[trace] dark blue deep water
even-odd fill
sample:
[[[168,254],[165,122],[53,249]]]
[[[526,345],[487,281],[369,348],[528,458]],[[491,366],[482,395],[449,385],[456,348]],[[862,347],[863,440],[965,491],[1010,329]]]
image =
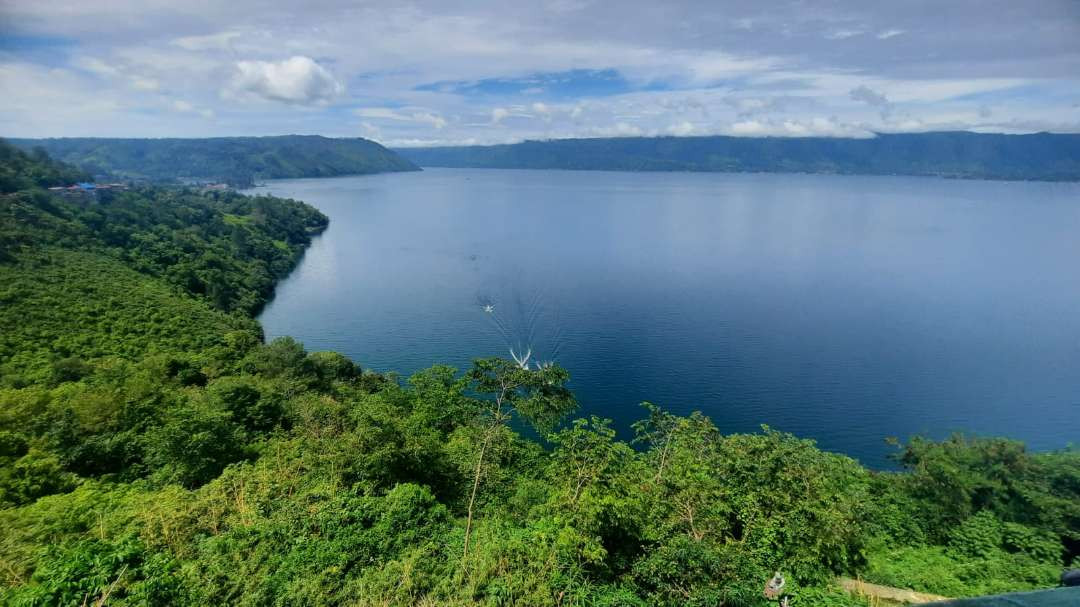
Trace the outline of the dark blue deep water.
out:
[[[474,357],[507,354],[508,342],[532,342],[538,358],[554,357],[571,372],[583,413],[611,417],[624,432],[643,413],[637,404],[646,399],[679,413],[702,410],[725,432],[754,431],[764,424],[816,440],[824,448],[849,454],[874,467],[888,467],[886,437],[964,432],[1020,438],[1036,449],[1057,449],[1080,439],[1080,184],[967,181],[901,177],[532,171],[431,169],[424,172],[343,178],[275,181],[260,191],[301,199],[324,211],[332,222],[260,317],[268,336],[294,335],[310,350],[340,350],[367,368],[406,374],[439,362],[463,368]]]

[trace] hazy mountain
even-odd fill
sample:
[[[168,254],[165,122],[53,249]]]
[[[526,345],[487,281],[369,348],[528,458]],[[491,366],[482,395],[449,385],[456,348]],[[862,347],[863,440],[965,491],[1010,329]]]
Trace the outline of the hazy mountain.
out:
[[[1080,135],[1043,133],[1027,135],[982,134],[967,132],[934,132],[914,134],[882,134],[866,139],[811,137],[802,138],[710,136],[706,137],[612,138],[531,141],[507,145],[397,149],[399,154],[421,166],[649,171],[781,172],[924,175],[973,178],[1051,180],[1080,180]]]
[[[27,149],[41,146],[53,157],[77,166],[95,175],[105,175],[123,178],[163,181],[194,179],[229,182],[244,185],[261,178],[319,177],[417,170],[414,164],[375,142],[360,138],[329,138],[318,136],[287,135],[272,137],[237,137],[194,139],[122,139],[98,138],[10,139],[13,144]]]

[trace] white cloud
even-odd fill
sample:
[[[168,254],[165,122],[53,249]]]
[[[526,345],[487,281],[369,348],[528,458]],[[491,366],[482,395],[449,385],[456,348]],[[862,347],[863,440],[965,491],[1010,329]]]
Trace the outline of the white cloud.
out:
[[[1077,39],[1080,25],[1067,2],[1034,9],[1030,4],[993,0],[981,11],[951,11],[929,18],[921,7],[899,4],[886,10],[857,0],[838,0],[810,11],[768,11],[732,0],[702,3],[672,0],[661,7],[645,0],[628,0],[626,7],[576,0],[512,3],[481,0],[463,4],[321,0],[304,9],[246,1],[180,3],[156,0],[0,2],[0,36],[63,40],[64,48],[6,45],[0,62],[22,63],[18,77],[1,80],[0,121],[6,134],[188,135],[310,133],[345,136],[361,133],[389,141],[494,142],[515,139],[633,134],[716,133],[777,134],[925,130],[931,128],[1080,131]],[[563,83],[527,77],[576,69],[617,71],[627,83],[623,90],[577,94]],[[520,82],[523,89],[461,96],[431,83],[501,79]],[[367,108],[342,120],[340,107]],[[190,103],[192,111],[177,111],[174,98]],[[237,100],[276,100],[238,107]],[[617,13],[617,27],[598,27]],[[199,117],[213,113],[213,124]]]
[[[101,77],[116,77],[120,75],[120,71],[114,66],[96,57],[82,56],[76,58],[73,62],[74,66],[94,74]]]
[[[0,97],[0,132],[7,136],[39,137],[118,136],[134,137],[189,136],[210,136],[216,133],[212,123],[202,119],[214,117],[212,110],[184,101],[178,104],[161,95],[133,94],[129,90],[103,87],[98,77],[84,71],[57,68],[45,70],[31,63],[0,63],[0,82],[4,83],[4,95]],[[160,114],[169,111],[167,120]]]
[[[177,112],[195,114],[207,119],[215,118],[215,114],[212,110],[204,108],[198,108],[193,104],[185,100],[173,100],[170,105],[171,109]]]
[[[693,124],[688,121],[683,121],[679,123],[671,125],[667,130],[668,134],[676,136],[687,136],[695,134],[697,129]]]
[[[843,123],[831,118],[816,117],[808,120],[795,120],[791,119],[773,120],[750,120],[733,123],[727,130],[728,134],[744,136],[808,137],[812,136],[835,137],[873,137],[875,133],[860,126]]]
[[[257,61],[241,61],[236,64],[237,70],[232,83],[235,90],[251,93],[265,99],[294,104],[314,104],[332,101],[344,92],[344,86],[326,69],[308,57],[298,55],[279,62]]]
[[[838,29],[825,34],[825,38],[832,40],[841,40],[861,35],[865,33],[865,31],[860,29]]]
[[[647,134],[642,128],[627,122],[618,122],[610,126],[593,127],[588,130],[588,134],[597,137],[615,137],[642,136]]]
[[[883,120],[889,120],[893,110],[893,105],[885,95],[864,85],[860,85],[849,92],[849,97],[853,100],[862,102],[879,109],[880,115]]]
[[[382,130],[378,127],[370,122],[366,121],[361,121],[360,126],[364,135],[369,138],[378,140],[382,138]]]
[[[748,120],[735,123],[731,125],[730,130],[737,135],[763,135],[768,134],[769,128],[766,124],[755,120]]]
[[[889,105],[889,101],[885,95],[864,85],[860,85],[849,92],[850,99],[863,102],[875,107],[885,106]]]
[[[401,120],[405,119],[404,115],[400,114],[395,109],[380,107],[374,107],[370,108],[362,108],[354,110],[354,114],[360,117],[365,118]]]
[[[419,122],[426,123],[437,129],[442,129],[447,125],[447,121],[442,116],[428,112],[421,112],[413,114],[413,119]]]
[[[541,102],[535,102],[530,106],[533,113],[546,122],[551,122],[553,118],[552,113],[552,108],[546,104]]]
[[[161,85],[157,78],[141,74],[140,68],[134,68],[122,60],[114,62],[108,62],[95,57],[81,56],[72,61],[74,66],[98,77],[124,83],[131,88],[137,91],[152,92],[159,90]]]
[[[588,7],[592,2],[589,0],[551,0],[545,4],[545,8],[550,11],[556,13],[570,13],[580,11]]]
[[[131,80],[131,85],[134,89],[142,91],[157,91],[160,87],[159,81],[153,78],[147,78],[135,76]]]
[[[865,86],[886,96],[894,104],[910,102],[925,103],[943,102],[962,96],[1006,90],[1036,83],[1037,79],[1023,78],[889,78],[836,71],[803,71],[775,70],[767,73],[758,74],[752,77],[750,87],[782,87],[791,82],[798,82],[800,93],[828,99],[833,102],[839,97],[849,97],[852,89]],[[1079,82],[1072,86],[1080,86]]]
[[[978,79],[966,79],[902,80],[887,82],[877,88],[888,95],[889,99],[895,103],[908,101],[919,102],[934,102],[945,101],[961,96],[1002,91],[1031,84],[1036,81],[1030,79],[1014,78],[982,78]]]
[[[676,55],[666,54],[657,58],[665,70],[671,70],[673,66],[668,62],[674,62],[689,71],[690,83],[698,85],[707,85],[724,80],[771,69],[780,63],[779,58],[769,57],[760,57],[752,58],[740,57],[727,53],[712,51],[708,52],[698,52],[680,53]],[[644,71],[645,76],[652,75],[652,69]]]
[[[517,143],[521,139],[509,139],[505,138],[486,138],[482,139],[476,138],[452,139],[409,138],[382,140],[382,144],[389,147],[399,148],[420,147],[447,146],[489,145],[505,143]]]
[[[429,125],[437,129],[444,129],[449,122],[440,114],[422,109],[409,108],[396,109],[381,107],[355,109],[353,113],[362,118],[420,123]]]
[[[234,30],[205,35],[185,36],[172,40],[171,44],[190,51],[200,51],[230,49],[234,40],[243,36],[242,32]]]

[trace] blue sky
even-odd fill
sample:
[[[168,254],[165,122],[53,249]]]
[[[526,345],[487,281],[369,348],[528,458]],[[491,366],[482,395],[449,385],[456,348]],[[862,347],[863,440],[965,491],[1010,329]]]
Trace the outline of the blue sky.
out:
[[[450,93],[470,98],[495,100],[533,98],[549,101],[573,101],[581,99],[613,96],[646,89],[646,87],[631,82],[616,69],[574,69],[561,72],[536,73],[524,75],[460,81],[447,81],[421,84],[414,90]],[[668,88],[659,82],[647,87],[657,91]]]
[[[870,136],[874,133],[962,129],[992,132],[1080,132],[1080,3],[1073,0],[881,3],[849,0],[770,2],[667,2],[556,0],[521,3],[445,0],[438,2],[364,2],[329,0],[288,3],[141,0],[77,1],[0,0],[0,136],[197,136],[302,133],[367,137],[396,146],[511,142],[526,139],[637,135]]]

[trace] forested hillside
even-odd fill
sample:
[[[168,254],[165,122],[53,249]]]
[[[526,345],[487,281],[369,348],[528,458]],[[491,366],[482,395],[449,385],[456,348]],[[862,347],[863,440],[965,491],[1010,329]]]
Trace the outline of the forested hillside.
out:
[[[418,148],[403,148],[396,151],[419,166],[644,171],[786,172],[848,174],[886,174],[1022,180],[1080,180],[1080,135],[1043,133],[1028,135],[983,134],[966,132],[937,132],[905,134],[881,134],[865,139],[817,137],[637,137],[530,141],[509,145]]]
[[[0,139],[0,194],[32,189],[36,187],[48,187],[60,185],[69,185],[76,182],[91,179],[86,172],[66,164],[54,161],[42,148],[35,148],[28,154],[23,153],[13,146],[4,144]]]
[[[208,181],[223,181],[238,185],[251,185],[255,179],[317,177],[417,170],[416,166],[375,142],[359,138],[333,138],[289,135],[274,137],[239,137],[196,139],[116,139],[98,138],[12,139],[13,144],[26,149],[39,147],[58,159],[76,166],[91,174],[124,179],[145,180],[157,182],[190,179]]]
[[[299,201],[148,187],[94,200],[64,200],[29,186],[0,197],[0,529],[0,603],[14,605],[695,605],[762,606],[764,583],[779,569],[799,606],[865,606],[832,584],[838,574],[955,597],[1054,585],[1063,566],[1080,555],[1080,451],[1034,454],[1008,439],[912,440],[896,450],[903,472],[872,472],[846,456],[820,451],[812,442],[765,428],[760,433],[725,435],[700,413],[681,418],[646,404],[632,444],[618,440],[607,419],[575,419],[568,373],[556,366],[531,371],[498,359],[481,359],[465,372],[437,366],[404,380],[367,371],[334,352],[309,352],[288,337],[265,344],[252,315],[328,219]],[[31,183],[47,161],[6,150],[17,183]],[[546,439],[542,444],[516,432],[527,425]]]

